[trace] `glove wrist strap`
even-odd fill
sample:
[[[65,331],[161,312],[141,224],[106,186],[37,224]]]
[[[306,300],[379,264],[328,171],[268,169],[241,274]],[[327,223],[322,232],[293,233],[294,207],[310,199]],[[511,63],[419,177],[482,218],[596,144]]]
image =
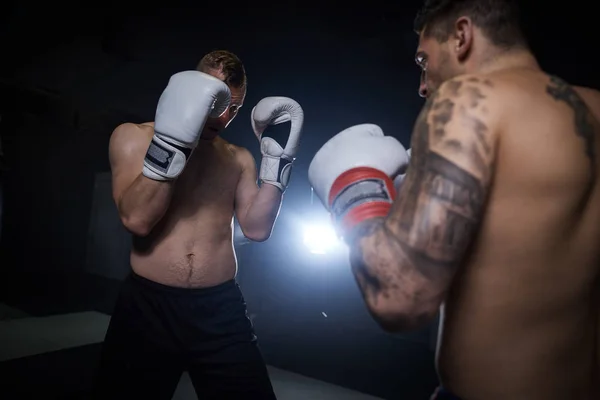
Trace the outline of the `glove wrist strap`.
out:
[[[396,194],[392,179],[381,171],[368,167],[361,167],[344,172],[333,183],[328,200],[332,216],[336,225],[343,232],[349,232],[360,223],[368,219],[382,217],[386,217],[390,210]]]
[[[191,155],[192,149],[174,141],[169,140],[156,134],[155,134],[147,151],[144,161],[143,175],[151,179],[158,180],[170,180],[174,179],[181,174],[190,155]]]
[[[262,159],[259,176],[261,182],[275,186],[283,192],[287,189],[293,164],[294,161],[284,156],[280,157],[276,157],[264,154]]]

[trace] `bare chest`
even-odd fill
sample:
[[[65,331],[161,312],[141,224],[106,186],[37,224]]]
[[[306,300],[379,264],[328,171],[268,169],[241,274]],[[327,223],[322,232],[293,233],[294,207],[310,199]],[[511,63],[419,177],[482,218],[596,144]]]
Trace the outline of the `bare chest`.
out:
[[[189,210],[200,210],[206,207],[233,210],[235,193],[241,170],[233,154],[226,146],[214,146],[200,146],[195,150],[184,171],[177,182],[172,203],[176,203],[181,208]]]

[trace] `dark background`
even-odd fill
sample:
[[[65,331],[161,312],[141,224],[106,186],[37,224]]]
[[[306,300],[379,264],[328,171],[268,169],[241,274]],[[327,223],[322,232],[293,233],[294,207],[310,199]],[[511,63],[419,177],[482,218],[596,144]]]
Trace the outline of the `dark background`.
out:
[[[0,300],[36,316],[88,310],[111,313],[119,282],[128,270],[129,237],[120,225],[111,199],[107,150],[110,133],[119,123],[153,121],[154,107],[171,74],[193,67],[207,51],[224,48],[238,54],[245,64],[249,82],[245,106],[223,137],[247,148],[260,160],[259,146],[251,130],[249,116],[253,105],[264,96],[281,95],[295,98],[306,113],[303,142],[275,232],[269,242],[257,244],[238,239],[239,278],[268,364],[390,399],[425,399],[437,383],[433,367],[433,327],[407,335],[390,335],[381,331],[367,314],[342,250],[326,256],[309,254],[302,244],[300,229],[307,220],[327,221],[321,205],[312,203],[306,167],[320,145],[345,127],[364,122],[378,123],[386,133],[408,144],[412,125],[423,101],[417,96],[419,72],[413,60],[417,39],[411,23],[420,2],[372,0],[355,4],[326,1],[314,2],[286,1],[239,4],[168,1],[168,5],[87,2],[42,4],[7,2],[1,6],[0,100],[4,205],[0,255]],[[544,69],[577,84],[600,88],[597,21],[581,2],[573,1],[545,8],[524,4],[524,23],[533,48]]]

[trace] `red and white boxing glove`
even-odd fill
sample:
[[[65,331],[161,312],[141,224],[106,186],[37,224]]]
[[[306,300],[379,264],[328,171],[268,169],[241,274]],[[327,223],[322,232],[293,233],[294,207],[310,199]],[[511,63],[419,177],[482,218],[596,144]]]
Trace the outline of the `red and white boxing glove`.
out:
[[[393,137],[385,136],[380,127],[372,124],[363,124],[348,128],[330,139],[316,154],[309,167],[309,181],[315,192],[324,205],[330,212],[339,233],[343,236],[361,222],[371,218],[387,216],[395,197],[393,178],[406,168],[410,159],[403,145]]]

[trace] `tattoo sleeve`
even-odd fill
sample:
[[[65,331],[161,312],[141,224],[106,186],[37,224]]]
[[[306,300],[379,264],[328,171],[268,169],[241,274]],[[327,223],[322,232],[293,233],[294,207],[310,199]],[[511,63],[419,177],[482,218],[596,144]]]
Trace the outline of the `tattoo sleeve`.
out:
[[[425,318],[438,308],[476,233],[486,201],[487,191],[492,179],[495,156],[495,137],[490,119],[489,97],[493,92],[493,84],[487,80],[475,78],[463,78],[446,82],[426,103],[415,124],[412,142],[412,156],[407,175],[387,219],[369,220],[360,225],[352,235],[351,260],[353,272],[370,309],[387,309],[406,310],[415,318]]]

